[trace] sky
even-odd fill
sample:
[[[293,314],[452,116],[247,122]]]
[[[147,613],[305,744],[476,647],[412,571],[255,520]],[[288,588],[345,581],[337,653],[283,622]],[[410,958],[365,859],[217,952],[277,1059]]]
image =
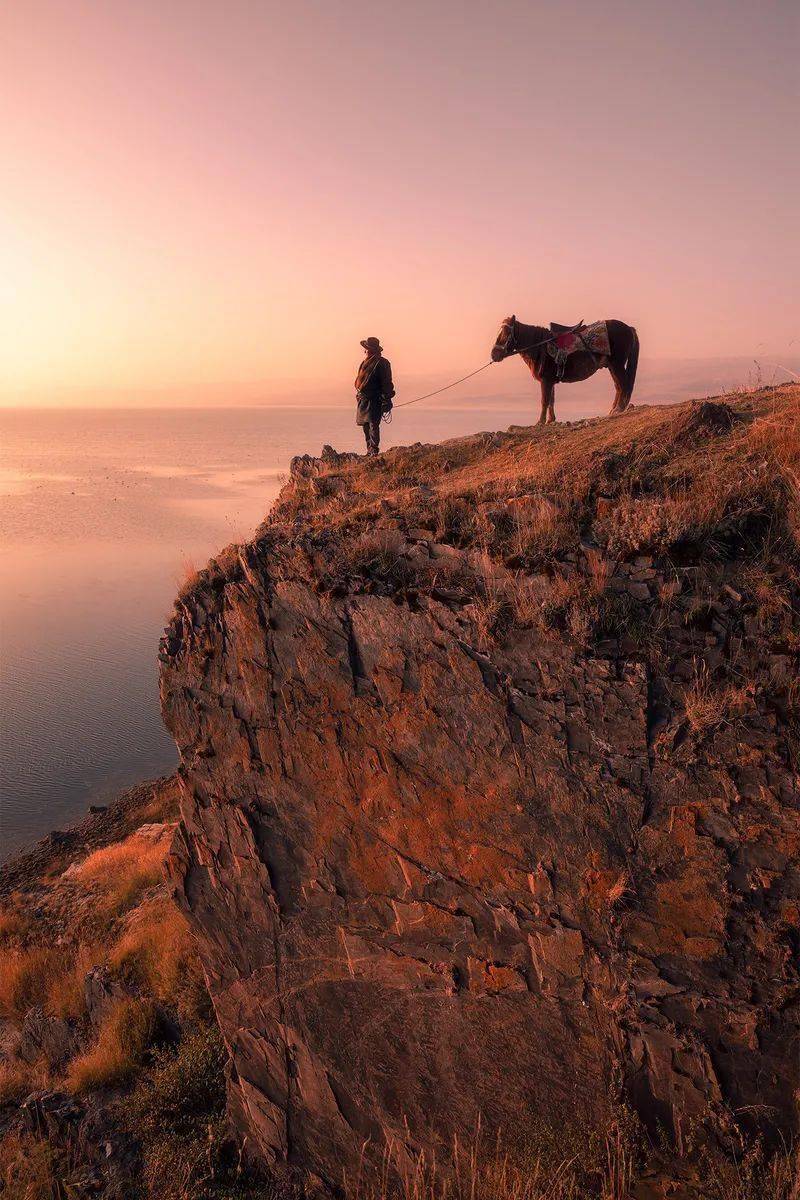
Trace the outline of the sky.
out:
[[[644,359],[796,354],[800,340],[798,293],[798,152],[800,8],[793,0],[561,0],[292,0],[5,0],[0,18],[0,404],[125,403],[212,395],[222,402],[349,394],[362,336],[378,335],[407,381],[452,378],[485,362],[499,324],[511,312],[530,323],[616,317],[638,326]]]

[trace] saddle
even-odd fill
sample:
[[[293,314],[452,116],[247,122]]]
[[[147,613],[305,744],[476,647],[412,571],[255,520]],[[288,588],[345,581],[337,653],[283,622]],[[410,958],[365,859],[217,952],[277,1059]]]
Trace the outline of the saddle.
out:
[[[563,333],[575,333],[585,327],[583,320],[574,325],[567,325],[551,322],[549,327],[550,327],[551,332],[560,334]]]
[[[570,355],[579,351],[588,352],[596,357],[608,355],[610,351],[606,321],[602,321],[587,325],[582,320],[575,325],[566,325],[550,322],[550,330],[555,336],[546,348],[549,355],[555,359],[559,379],[563,378],[567,360]]]

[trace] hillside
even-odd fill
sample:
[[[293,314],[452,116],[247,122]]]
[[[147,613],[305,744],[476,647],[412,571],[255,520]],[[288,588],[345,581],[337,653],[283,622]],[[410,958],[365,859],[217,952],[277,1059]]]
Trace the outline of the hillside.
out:
[[[798,388],[785,387],[540,430],[525,428],[391,450],[372,462],[333,452],[294,460],[291,478],[253,542],[228,549],[182,591],[162,646],[162,712],[181,752],[181,830],[169,862],[174,892],[193,929],[231,1063],[227,1111],[248,1152],[282,1176],[330,1191],[379,1189],[384,1175],[425,1181],[481,1133],[527,1196],[790,1196],[796,1113],[800,877],[797,872],[798,812]]]

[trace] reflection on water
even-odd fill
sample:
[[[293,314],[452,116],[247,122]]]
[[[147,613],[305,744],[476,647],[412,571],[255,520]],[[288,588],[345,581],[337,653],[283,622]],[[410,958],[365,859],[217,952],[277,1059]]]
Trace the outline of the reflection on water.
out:
[[[0,563],[0,849],[2,856],[55,828],[75,822],[92,802],[101,802],[128,786],[174,767],[176,751],[161,725],[157,689],[157,645],[181,577],[229,542],[249,536],[266,513],[294,452],[318,452],[325,441],[341,449],[363,449],[349,403],[343,411],[302,409],[114,411],[0,411],[0,527],[4,548]],[[528,420],[530,409],[470,406],[460,410],[418,412],[385,428],[384,444],[432,440]]]

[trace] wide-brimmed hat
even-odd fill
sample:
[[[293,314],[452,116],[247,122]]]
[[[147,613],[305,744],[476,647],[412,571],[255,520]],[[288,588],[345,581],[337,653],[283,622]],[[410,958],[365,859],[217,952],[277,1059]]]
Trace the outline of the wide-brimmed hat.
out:
[[[366,350],[372,352],[382,352],[382,347],[378,338],[376,337],[368,337],[360,341],[360,345]]]

